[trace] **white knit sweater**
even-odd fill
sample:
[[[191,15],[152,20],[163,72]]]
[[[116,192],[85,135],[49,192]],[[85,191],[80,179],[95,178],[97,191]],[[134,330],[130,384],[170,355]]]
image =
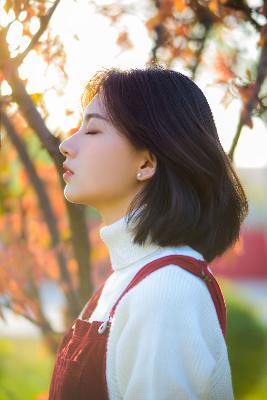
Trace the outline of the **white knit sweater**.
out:
[[[106,373],[109,396],[110,400],[234,400],[232,385],[232,381],[227,349],[211,296],[205,282],[198,277],[176,265],[170,264],[151,273],[128,292],[124,296],[117,305],[110,330],[107,344]],[[109,225],[100,227],[99,233],[102,240],[108,248],[113,271],[106,281],[96,308],[89,319],[90,322],[107,320],[109,312],[119,296],[134,276],[146,263],[163,256],[173,254],[188,255],[203,260],[203,256],[189,246],[173,247],[160,247],[153,244],[142,246],[133,244],[131,232],[126,229],[125,216]]]

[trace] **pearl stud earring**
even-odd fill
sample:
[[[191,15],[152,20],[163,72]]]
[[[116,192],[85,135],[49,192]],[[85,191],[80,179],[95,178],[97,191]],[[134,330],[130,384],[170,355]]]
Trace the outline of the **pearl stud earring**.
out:
[[[139,178],[143,175],[142,174],[140,171],[137,175],[138,179]]]

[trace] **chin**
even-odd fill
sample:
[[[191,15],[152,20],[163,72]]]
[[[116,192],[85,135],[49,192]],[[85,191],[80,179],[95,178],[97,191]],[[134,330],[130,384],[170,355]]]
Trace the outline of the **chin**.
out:
[[[68,202],[80,204],[81,202],[81,196],[77,193],[76,193],[69,188],[68,185],[66,185],[64,191],[64,196]]]
[[[91,205],[88,203],[88,199],[80,193],[75,193],[75,192],[68,189],[66,185],[64,192],[64,196],[68,202],[72,203],[77,204],[88,206]]]

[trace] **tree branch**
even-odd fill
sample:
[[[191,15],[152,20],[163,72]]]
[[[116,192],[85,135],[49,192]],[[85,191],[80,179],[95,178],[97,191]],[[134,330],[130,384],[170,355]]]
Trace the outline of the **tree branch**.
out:
[[[64,190],[65,184],[62,176],[64,171],[63,166],[64,157],[59,151],[59,147],[60,141],[49,130],[34,103],[31,97],[27,92],[23,83],[18,74],[18,71],[13,59],[9,58],[4,66],[6,73],[6,79],[12,89],[12,97],[19,107],[20,111],[29,125],[37,135],[53,161],[56,167],[60,181],[60,185]],[[93,285],[87,271],[90,271],[90,265],[88,265],[88,254],[90,254],[90,247],[85,215],[85,206],[73,204],[68,201],[64,198],[64,202],[66,206],[72,235],[71,240],[78,265],[80,280],[79,294],[82,304],[86,302],[93,291]],[[3,46],[7,47],[7,44],[3,42]]]
[[[34,325],[39,327],[42,330],[46,332],[50,332],[55,333],[55,332],[52,328],[48,323],[49,322],[42,322],[37,320],[33,318],[29,315],[25,313],[20,312],[18,313],[12,306],[10,302],[3,305],[3,307],[5,307],[13,312],[18,315],[21,316],[26,319]]]
[[[198,49],[196,50],[195,61],[193,66],[191,69],[192,74],[191,77],[192,80],[195,80],[196,76],[197,69],[199,65],[201,57],[204,51],[205,47],[206,40],[208,36],[211,27],[210,25],[207,29],[205,26],[205,32],[203,36],[200,40],[200,45]]]
[[[229,151],[228,155],[231,161],[233,161],[233,156],[243,127],[251,118],[253,110],[257,104],[259,100],[258,101],[258,96],[263,83],[267,75],[267,43],[266,41],[261,50],[261,51],[257,68],[256,79],[253,93],[245,104],[241,113],[239,121],[236,132]]]
[[[46,30],[50,20],[58,5],[60,1],[61,0],[56,0],[53,5],[45,16],[42,16],[39,18],[40,24],[39,30],[36,32],[28,46],[23,52],[14,58],[14,61],[17,67],[19,66],[27,55],[34,47],[37,43],[42,35]]]
[[[262,27],[257,21],[253,19],[252,14],[253,8],[248,6],[247,5],[244,1],[242,1],[228,0],[228,1],[221,5],[221,6],[225,8],[229,8],[234,11],[241,11],[245,14],[248,19],[248,20],[254,27],[257,31],[260,31]]]
[[[60,243],[60,233],[59,233],[54,212],[51,206],[50,200],[43,183],[38,175],[32,162],[28,155],[27,150],[24,144],[4,110],[2,110],[2,119],[3,125],[24,166],[35,191],[39,203],[40,209],[43,214],[44,219],[47,225],[51,237],[52,247],[58,247]],[[57,261],[60,269],[62,279],[66,284],[69,289],[66,294],[67,299],[72,318],[76,317],[80,310],[80,306],[67,266],[63,250],[59,250],[56,254]]]
[[[163,23],[162,23],[155,25],[154,29],[156,36],[156,38],[154,42],[155,43],[151,51],[152,55],[149,60],[147,64],[152,66],[152,65],[157,63],[158,61],[157,56],[157,52],[159,48],[163,43],[164,41],[164,37],[165,29]],[[159,10],[161,5],[161,0],[153,0],[153,4],[154,3],[157,10]]]
[[[59,343],[57,338],[59,335],[61,340],[62,339],[62,335],[57,332],[55,332],[48,321],[41,314],[41,320],[36,320],[34,319],[29,315],[25,313],[19,313],[12,307],[11,303],[7,303],[2,306],[5,307],[13,312],[18,315],[21,316],[36,326],[40,329],[43,335],[43,338],[52,354],[55,354],[58,348]]]
[[[0,106],[1,108],[2,104],[10,104],[10,103],[15,100],[13,100],[11,95],[1,95],[1,92],[0,95]]]
[[[38,109],[36,107],[31,97],[27,92],[24,84],[19,76],[18,69],[19,64],[34,45],[39,39],[49,21],[60,0],[56,0],[42,22],[39,30],[34,36],[31,43],[25,51],[16,58],[11,58],[9,52],[5,34],[5,29],[0,29],[0,69],[9,85],[12,87],[12,98],[17,104],[20,112],[24,117],[28,125],[35,133],[53,161],[57,171],[60,185],[62,192],[66,186],[62,176],[64,171],[62,165],[65,157],[59,151],[59,147],[60,141],[48,128]],[[66,207],[71,234],[71,243],[73,247],[74,256],[77,261],[79,274],[79,288],[78,288],[80,303],[85,303],[93,292],[93,285],[90,273],[90,263],[89,258],[90,254],[90,246],[87,223],[86,222],[86,206],[71,203],[63,196],[64,203]]]

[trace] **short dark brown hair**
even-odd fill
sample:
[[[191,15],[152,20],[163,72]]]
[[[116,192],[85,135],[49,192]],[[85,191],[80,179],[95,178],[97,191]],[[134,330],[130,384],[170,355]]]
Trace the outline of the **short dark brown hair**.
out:
[[[235,243],[239,237],[241,224],[248,213],[248,204],[245,193],[229,158],[222,148],[209,104],[201,89],[187,76],[179,72],[165,68],[158,64],[141,69],[137,68],[126,69],[116,68],[104,68],[96,72],[86,85],[81,98],[84,109],[96,94],[101,92],[107,114],[112,123],[132,144],[137,149],[148,149],[156,156],[157,166],[155,174],[135,197],[128,208],[128,223],[135,216],[134,209],[142,208],[136,219],[137,223],[134,232],[134,243],[144,244],[149,235],[153,243],[163,246],[173,246],[188,245],[201,253],[207,262],[211,262],[215,257],[220,255]]]

